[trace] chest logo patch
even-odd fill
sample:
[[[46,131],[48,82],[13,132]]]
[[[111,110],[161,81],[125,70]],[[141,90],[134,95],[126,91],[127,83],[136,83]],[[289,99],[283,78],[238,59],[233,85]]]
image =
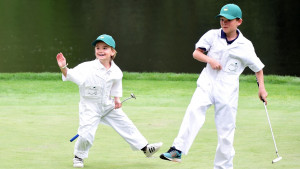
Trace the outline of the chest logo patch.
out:
[[[228,70],[234,72],[238,69],[238,63],[234,62],[236,63],[232,63],[228,66]]]

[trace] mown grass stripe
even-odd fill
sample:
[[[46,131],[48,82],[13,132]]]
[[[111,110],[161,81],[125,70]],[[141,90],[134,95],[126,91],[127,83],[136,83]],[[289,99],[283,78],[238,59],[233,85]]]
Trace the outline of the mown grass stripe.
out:
[[[171,81],[196,81],[199,75],[200,74],[190,73],[169,73],[147,72],[124,72],[124,76],[123,79],[126,80],[148,80]],[[61,74],[59,73],[44,72],[42,73],[0,73],[0,80],[61,80]],[[266,75],[265,76],[265,83],[280,84],[291,84],[300,85],[300,77],[288,76]],[[241,75],[240,78],[240,82],[247,82],[251,83],[256,82],[255,75],[253,74],[251,75]]]

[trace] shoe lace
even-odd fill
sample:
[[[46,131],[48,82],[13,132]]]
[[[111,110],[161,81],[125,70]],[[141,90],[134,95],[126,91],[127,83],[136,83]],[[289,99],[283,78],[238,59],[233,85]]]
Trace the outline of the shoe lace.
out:
[[[168,150],[168,153],[170,153],[174,151],[178,151],[173,147],[169,147],[171,148]]]
[[[181,152],[175,148],[174,147],[170,147],[170,150],[169,148],[168,153],[173,157],[180,157],[181,156]]]

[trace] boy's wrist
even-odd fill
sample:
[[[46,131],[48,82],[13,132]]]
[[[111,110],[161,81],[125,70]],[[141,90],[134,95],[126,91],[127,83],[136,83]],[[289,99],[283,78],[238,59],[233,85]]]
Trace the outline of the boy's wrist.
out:
[[[207,56],[207,58],[206,62],[210,64],[212,64],[210,63],[214,60],[213,59]]]
[[[60,69],[66,69],[68,65],[68,63],[64,66],[60,67]]]

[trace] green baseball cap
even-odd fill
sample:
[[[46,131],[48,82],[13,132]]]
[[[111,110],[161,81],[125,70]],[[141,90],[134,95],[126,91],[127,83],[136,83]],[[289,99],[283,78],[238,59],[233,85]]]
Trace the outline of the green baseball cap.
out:
[[[240,18],[241,20],[242,16],[242,12],[240,8],[238,8],[240,7],[234,4],[228,4],[224,6],[223,6],[220,11],[220,14],[215,17],[220,17],[222,16],[230,20],[238,18]]]
[[[93,46],[96,46],[97,42],[102,41],[108,45],[114,48],[115,48],[116,45],[114,39],[113,40],[112,36],[106,34],[102,34],[104,35],[101,35],[94,41],[92,43]]]

